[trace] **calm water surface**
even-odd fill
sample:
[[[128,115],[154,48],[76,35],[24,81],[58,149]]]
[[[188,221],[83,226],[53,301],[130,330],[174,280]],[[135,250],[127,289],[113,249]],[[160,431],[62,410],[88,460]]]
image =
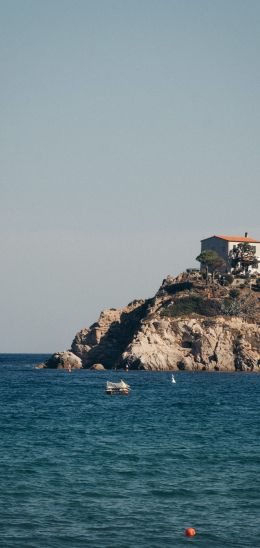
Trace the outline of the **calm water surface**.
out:
[[[44,357],[32,355],[0,355],[0,477],[1,481],[0,544],[3,548],[104,548],[156,548],[190,546],[213,548],[260,548],[260,467],[259,436],[260,374],[176,373],[176,385],[171,383],[171,374],[165,373],[131,372],[127,373],[78,371],[71,374],[62,371],[36,370],[33,366]],[[125,378],[132,388],[131,396],[106,396],[104,390],[106,379],[115,381]],[[195,527],[198,535],[191,540],[184,536],[185,527]]]

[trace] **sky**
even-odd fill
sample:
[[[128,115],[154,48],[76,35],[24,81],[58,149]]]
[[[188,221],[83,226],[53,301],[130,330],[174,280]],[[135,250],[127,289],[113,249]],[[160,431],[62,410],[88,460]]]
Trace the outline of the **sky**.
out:
[[[102,309],[124,306],[134,299],[152,297],[165,277],[195,266],[201,239],[216,234],[248,234],[260,239],[259,205],[260,85],[260,1],[254,0],[94,0],[0,0],[0,103],[1,107],[0,140],[0,352],[52,352],[68,349],[76,331],[96,321]]]

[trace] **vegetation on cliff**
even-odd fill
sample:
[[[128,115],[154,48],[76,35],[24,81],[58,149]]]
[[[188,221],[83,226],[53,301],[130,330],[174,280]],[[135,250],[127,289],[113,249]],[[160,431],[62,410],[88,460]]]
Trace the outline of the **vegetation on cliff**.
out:
[[[243,288],[234,288],[230,289],[217,285],[207,288],[199,281],[189,286],[189,295],[186,291],[182,291],[181,295],[169,300],[166,299],[162,304],[161,316],[168,317],[179,317],[185,315],[192,315],[196,314],[200,316],[211,317],[223,316],[238,317],[242,317],[248,320],[259,321],[260,313],[259,300],[255,293],[244,285]],[[173,296],[172,285],[171,285],[169,293],[165,287],[165,292]]]

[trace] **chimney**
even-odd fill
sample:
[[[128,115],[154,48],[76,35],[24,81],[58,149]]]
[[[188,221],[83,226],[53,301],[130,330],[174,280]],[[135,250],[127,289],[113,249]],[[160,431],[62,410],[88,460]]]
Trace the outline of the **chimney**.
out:
[[[248,232],[245,232],[245,238],[249,237],[248,236]]]

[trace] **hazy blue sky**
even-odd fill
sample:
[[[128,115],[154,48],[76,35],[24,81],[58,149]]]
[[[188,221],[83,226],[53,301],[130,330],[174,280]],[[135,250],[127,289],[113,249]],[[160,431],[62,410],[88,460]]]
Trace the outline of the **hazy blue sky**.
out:
[[[260,4],[259,0],[59,0],[0,0],[1,124],[0,233],[1,251],[0,288],[0,352],[48,352],[68,348],[77,330],[95,321],[103,308],[123,306],[135,298],[152,296],[166,274],[175,274],[195,264],[194,258],[199,252],[201,238],[218,233],[248,233],[260,239],[259,206],[260,82]]]

